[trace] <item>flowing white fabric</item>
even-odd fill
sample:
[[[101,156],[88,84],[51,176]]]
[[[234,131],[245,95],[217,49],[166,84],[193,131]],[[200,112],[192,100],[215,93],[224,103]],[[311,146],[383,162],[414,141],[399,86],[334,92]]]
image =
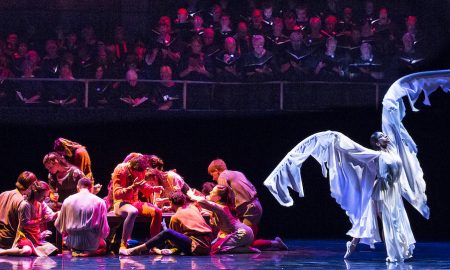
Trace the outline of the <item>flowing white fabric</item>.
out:
[[[399,261],[411,257],[415,242],[400,194],[416,208],[425,218],[429,218],[429,210],[425,193],[426,186],[423,177],[423,173],[416,155],[417,151],[416,145],[401,122],[405,115],[405,108],[402,98],[407,96],[413,109],[417,111],[414,105],[423,91],[425,95],[425,104],[430,105],[428,96],[440,87],[447,93],[450,87],[450,70],[411,74],[404,77],[395,82],[388,90],[383,100],[382,127],[383,132],[392,140],[387,152],[374,151],[363,147],[353,141],[341,133],[332,131],[320,132],[310,136],[301,142],[288,153],[263,183],[282,206],[293,206],[293,201],[288,188],[298,192],[300,197],[304,196],[301,173],[301,168],[308,156],[312,156],[321,164],[323,176],[327,177],[327,169],[329,174],[331,195],[346,212],[352,224],[352,228],[347,234],[356,238],[361,238],[361,243],[372,244],[380,240],[376,219],[376,209],[383,214],[382,218],[389,261]]]
[[[425,98],[424,105],[431,105],[428,96],[439,88],[445,92],[449,92],[450,84],[450,70],[444,70],[440,71],[434,71],[415,73],[401,78],[392,84],[383,99],[382,126],[382,130],[391,140],[395,146],[402,161],[404,173],[400,178],[400,183],[402,196],[416,208],[424,217],[428,219],[430,214],[425,193],[426,185],[423,176],[423,172],[417,157],[417,147],[414,141],[409,134],[401,121],[406,116],[406,110],[402,98],[407,96],[413,111],[418,111],[414,106],[422,92]]]
[[[305,139],[290,151],[265,181],[264,184],[281,204],[285,206],[293,206],[293,200],[288,191],[288,187],[299,193],[300,198],[304,196],[301,173],[300,172],[303,163],[309,156],[313,156],[321,165],[324,177],[329,176],[331,195],[346,212],[350,219],[352,227],[348,234],[356,238],[361,238],[361,242],[369,244],[380,241],[377,224],[375,206],[371,201],[373,187],[376,174],[376,160],[379,156],[380,152],[368,149],[356,143],[341,133],[331,131],[317,133]]]

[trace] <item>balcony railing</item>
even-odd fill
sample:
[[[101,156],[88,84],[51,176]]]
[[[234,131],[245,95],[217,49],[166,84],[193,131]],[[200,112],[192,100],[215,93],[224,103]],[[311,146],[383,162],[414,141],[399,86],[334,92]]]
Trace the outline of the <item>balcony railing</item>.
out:
[[[229,111],[244,110],[251,110],[312,111],[317,110],[361,107],[378,109],[382,98],[390,84],[383,82],[345,82],[311,81],[295,82],[277,81],[253,83],[241,82],[209,82],[173,80],[178,92],[169,98],[174,100],[175,105],[169,109],[176,110],[194,111],[202,110],[206,111],[221,110]],[[2,102],[1,106],[5,107],[24,105],[19,99],[16,91],[21,92],[26,84],[30,87],[37,87],[30,82],[38,82],[42,88],[42,98],[38,106],[51,105],[46,94],[52,91],[58,91],[58,87],[68,87],[76,89],[78,98],[77,103],[71,106],[90,108],[88,107],[104,107],[129,106],[120,100],[120,88],[129,83],[125,80],[106,80],[84,79],[67,80],[43,78],[24,79],[20,78],[9,78],[1,81],[0,91],[10,96],[9,100]],[[158,80],[138,80],[138,83],[150,99],[162,95],[160,91],[156,93],[164,81]],[[98,103],[97,97],[102,94],[96,93],[99,85],[108,86],[113,93],[109,93],[108,103]],[[137,107],[158,109],[156,105],[150,100]],[[111,85],[119,85],[115,88]]]

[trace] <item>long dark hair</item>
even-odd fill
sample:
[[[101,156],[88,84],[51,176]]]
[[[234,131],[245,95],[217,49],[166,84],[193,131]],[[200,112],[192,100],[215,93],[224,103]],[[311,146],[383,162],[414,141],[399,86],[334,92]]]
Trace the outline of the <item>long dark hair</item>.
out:
[[[54,151],[59,152],[64,152],[64,156],[67,156],[68,158],[72,158],[74,153],[76,149],[80,148],[84,148],[84,146],[76,142],[63,138],[60,137],[54,141]]]
[[[164,170],[164,161],[159,157],[155,155],[145,155],[146,159],[147,157],[148,165],[152,168],[154,168],[159,170],[162,171]]]
[[[45,192],[50,190],[49,186],[46,182],[37,180],[39,181],[37,181],[33,182],[30,186],[24,193],[24,195],[26,195],[27,200],[31,202],[34,201],[37,193]]]
[[[379,139],[383,133],[379,131],[377,131],[373,133],[370,137],[370,143],[372,147],[376,150],[380,150],[382,148],[376,144],[379,142]]]
[[[69,162],[60,154],[56,152],[51,152],[44,156],[43,163],[44,165],[49,162],[56,162],[63,166],[70,166]]]

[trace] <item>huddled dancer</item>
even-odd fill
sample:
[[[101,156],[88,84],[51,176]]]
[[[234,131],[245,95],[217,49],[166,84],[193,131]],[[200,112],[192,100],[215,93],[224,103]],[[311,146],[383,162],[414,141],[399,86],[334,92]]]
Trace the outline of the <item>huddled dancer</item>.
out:
[[[234,5],[228,1],[211,1],[209,5],[198,1],[186,1],[174,6],[173,14],[162,14],[151,33],[133,35],[123,26],[115,26],[110,33],[97,33],[93,26],[85,26],[79,31],[58,26],[45,44],[36,44],[27,40],[25,34],[18,32],[3,33],[4,39],[0,44],[0,105],[52,104],[56,106],[83,106],[84,87],[73,79],[92,79],[101,80],[126,78],[128,82],[91,82],[90,105],[103,107],[114,106],[146,107],[157,110],[180,109],[181,86],[171,80],[236,82],[328,80],[365,81],[377,81],[392,80],[401,75],[419,71],[427,64],[428,57],[423,49],[424,37],[417,15],[393,8],[393,3],[381,3],[370,0],[345,4],[338,1],[327,1],[322,5],[309,1],[286,1],[267,0],[263,1],[245,1],[240,5]],[[211,94],[206,86],[194,83],[191,99],[195,106],[208,107]],[[4,78],[59,78],[63,81],[28,82],[4,80]],[[225,89],[211,99],[221,100],[222,106],[226,107],[233,103]],[[264,108],[268,95],[263,89],[256,106]],[[135,80],[165,80],[160,85],[135,83]],[[243,94],[233,90],[239,99],[246,98]],[[111,40],[100,40],[98,36],[111,36]]]
[[[19,221],[13,245],[9,248],[5,249],[0,249],[0,255],[25,256],[35,255],[40,257],[49,255],[57,251],[57,247],[51,243],[44,240],[51,235],[51,231],[47,230],[41,225],[54,220],[58,214],[45,204],[44,200],[49,196],[50,188],[46,182],[35,180],[23,193],[24,197],[18,207],[18,209],[14,209]]]
[[[108,196],[103,199],[96,196],[102,185],[94,185],[92,175],[90,157],[84,146],[78,143],[61,137],[54,141],[54,151],[44,156],[43,164],[50,174],[47,182],[39,180],[34,173],[27,171],[22,172],[17,179],[14,190],[6,191],[0,194],[0,203],[4,204],[4,210],[0,215],[0,256],[46,256],[67,252],[75,257],[99,256],[111,253],[123,255],[155,254],[164,255],[178,254],[185,255],[208,255],[218,253],[254,253],[263,250],[287,250],[288,248],[279,237],[272,240],[255,239],[262,214],[262,208],[255,188],[242,172],[228,170],[224,161],[220,159],[213,160],[207,169],[214,182],[204,182],[200,191],[190,187],[175,169],[165,171],[163,159],[153,154],[130,153],[113,171],[108,189]],[[145,236],[146,242],[137,246],[131,237],[138,237],[133,231],[137,216],[147,217],[151,232]],[[123,230],[120,237],[120,246],[114,243],[116,228],[110,223],[117,219],[121,220]],[[170,220],[167,228],[163,216],[163,211]]]
[[[122,237],[120,246],[120,250],[128,248],[128,240],[130,240],[134,225],[135,219],[139,215],[151,217],[150,230],[150,236],[154,236],[158,234],[161,229],[162,213],[161,209],[149,202],[139,201],[139,193],[148,193],[159,192],[163,190],[163,186],[153,186],[145,180],[148,164],[148,159],[141,154],[136,153],[128,157],[121,163],[116,166],[112,175],[112,186],[113,206],[115,215],[119,216],[124,218]]]
[[[107,210],[105,201],[93,194],[93,188],[92,181],[87,178],[81,178],[77,184],[77,193],[70,195],[63,203],[59,214],[55,222],[55,226],[59,232],[63,235],[65,246],[72,250],[72,256],[87,256],[102,255],[106,254],[107,246],[105,240],[110,232],[107,217]]]

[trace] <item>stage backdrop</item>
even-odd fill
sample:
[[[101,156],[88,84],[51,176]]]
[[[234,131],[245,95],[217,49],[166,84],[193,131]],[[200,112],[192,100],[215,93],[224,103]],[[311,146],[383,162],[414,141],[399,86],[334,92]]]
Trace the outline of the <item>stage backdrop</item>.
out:
[[[207,172],[207,166],[211,160],[219,157],[224,159],[230,168],[244,172],[257,188],[264,208],[261,232],[263,236],[270,237],[277,235],[288,238],[343,238],[350,225],[344,213],[329,195],[328,180],[322,177],[319,165],[311,159],[303,168],[305,198],[296,198],[294,207],[288,208],[281,207],[262,184],[265,179],[286,153],[307,136],[318,131],[333,130],[342,132],[363,145],[369,146],[368,138],[373,131],[380,129],[380,112],[359,110],[345,111],[297,113],[187,113],[154,112],[137,118],[131,116],[126,120],[104,122],[92,120],[84,124],[81,118],[74,122],[68,119],[67,124],[52,122],[59,112],[46,113],[40,116],[41,121],[33,124],[21,124],[20,118],[24,119],[28,115],[18,115],[17,123],[1,121],[0,130],[0,148],[2,152],[0,167],[1,190],[12,189],[19,173],[24,170],[34,171],[40,179],[46,179],[47,174],[41,160],[47,152],[51,151],[54,139],[61,136],[81,143],[86,146],[91,156],[95,180],[105,186],[100,194],[105,197],[107,185],[114,168],[130,152],[154,153],[164,159],[167,169],[176,169],[192,187],[200,188],[203,182],[211,180]],[[408,112],[405,123],[419,147],[419,155],[427,184],[427,193],[431,210],[431,220],[425,221],[412,207],[406,206],[417,241],[436,240],[450,240],[448,232],[450,201],[449,191],[450,187],[450,149],[449,106],[450,96],[438,93],[432,97],[433,108],[422,108],[419,113]]]

